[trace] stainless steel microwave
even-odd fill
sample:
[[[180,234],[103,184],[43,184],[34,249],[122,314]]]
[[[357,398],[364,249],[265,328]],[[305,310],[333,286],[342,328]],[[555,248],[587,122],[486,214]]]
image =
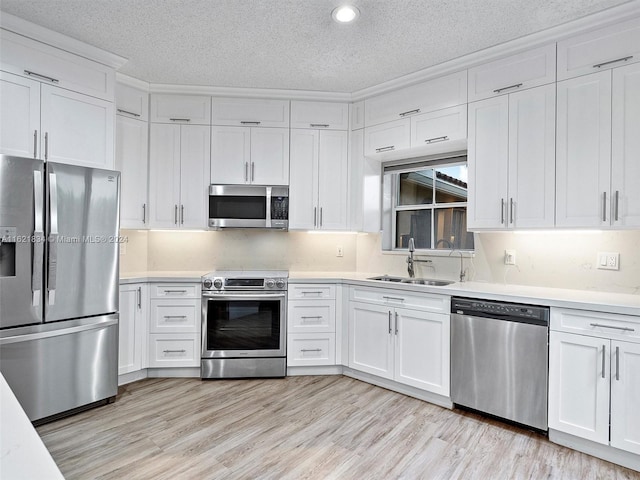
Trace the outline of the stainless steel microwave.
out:
[[[288,230],[289,200],[289,188],[285,186],[231,185],[209,185],[209,214],[208,225],[210,229],[217,230],[227,228],[258,228]]]

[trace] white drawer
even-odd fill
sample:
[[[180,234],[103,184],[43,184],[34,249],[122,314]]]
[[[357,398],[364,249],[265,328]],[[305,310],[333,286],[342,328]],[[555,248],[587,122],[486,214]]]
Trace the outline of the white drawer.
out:
[[[201,353],[200,344],[200,336],[196,334],[150,334],[149,339],[149,367],[155,368],[160,367],[195,367],[200,366]]]
[[[313,332],[317,333],[324,332],[335,332],[335,300],[295,300],[288,302],[288,333],[296,333]]]
[[[207,96],[185,95],[153,94],[150,101],[150,121],[157,123],[164,123],[198,125],[211,125],[211,97]]]
[[[635,342],[640,342],[640,316],[623,315],[599,312],[557,308],[551,308],[550,325],[551,330],[612,339]]]
[[[199,285],[184,283],[186,284],[151,284],[151,298],[200,298]]]
[[[308,284],[304,285],[289,285],[288,290],[288,300],[305,299],[335,299],[336,295],[336,289],[335,285],[329,284]]]
[[[294,366],[335,365],[335,333],[324,333],[322,334],[288,334],[287,357],[287,366]]]
[[[395,307],[416,308],[427,311],[446,314],[450,313],[450,297],[446,295],[440,295],[428,293],[407,293],[401,290],[396,290],[388,288],[361,288],[355,287],[350,289],[350,300],[353,301],[365,302]]]
[[[0,60],[2,70],[74,91],[114,102],[115,74],[112,68],[11,32],[2,29],[0,45]]]
[[[155,299],[151,301],[150,333],[170,333],[174,332],[185,333],[197,333],[200,329],[200,310],[201,303],[197,300],[175,300]]]

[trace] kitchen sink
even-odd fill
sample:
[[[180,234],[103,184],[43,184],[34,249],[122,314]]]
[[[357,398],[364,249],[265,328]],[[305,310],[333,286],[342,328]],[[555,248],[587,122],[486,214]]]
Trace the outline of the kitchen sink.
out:
[[[384,276],[371,277],[367,279],[372,280],[391,282],[396,283],[413,284],[431,286],[444,286],[449,285],[454,283],[453,281],[439,280],[428,279],[418,278],[394,277],[395,276],[382,275]]]

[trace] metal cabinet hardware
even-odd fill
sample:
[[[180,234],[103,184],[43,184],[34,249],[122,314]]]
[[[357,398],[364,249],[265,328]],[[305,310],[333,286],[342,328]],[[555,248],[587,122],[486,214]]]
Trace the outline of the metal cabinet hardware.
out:
[[[510,202],[509,213],[510,223],[513,224],[514,222],[514,203],[513,198],[510,198]]]
[[[303,320],[307,320],[311,319],[318,320],[324,318],[321,316],[301,316],[300,318]]]
[[[38,131],[36,130],[34,130],[34,142],[33,157],[34,159],[37,158],[37,143]]]
[[[137,305],[139,310],[141,309],[142,303],[142,296],[141,287],[138,287],[137,290]]]
[[[184,215],[185,209],[184,205],[181,205],[181,225],[185,224],[184,223]]]
[[[617,191],[615,192],[614,201],[614,220],[617,221],[619,220],[619,191]]]
[[[163,350],[163,353],[186,353],[186,350],[182,349],[178,350]]]
[[[177,122],[189,122],[192,120],[189,118],[169,118],[170,121]]]
[[[314,207],[314,227],[318,226],[317,225],[317,207]]]
[[[146,203],[143,203],[142,209],[143,213],[143,217],[142,220],[143,224],[146,224]]]
[[[239,122],[243,125],[259,125],[262,123],[259,121],[241,121]]]
[[[320,227],[324,226],[323,225],[323,209],[324,208],[320,207],[319,224]]]
[[[634,332],[635,330],[634,328],[626,327],[621,327],[608,325],[596,323],[590,323],[591,326],[595,327],[599,327],[613,329],[624,331]]]
[[[178,223],[178,204],[174,205],[174,224],[177,225]]]
[[[249,181],[248,180],[248,162],[245,162],[245,167],[244,172],[245,182]]]
[[[387,146],[379,148],[374,149],[377,153],[394,150],[396,146],[392,145],[391,146]]]
[[[402,117],[409,115],[417,113],[420,113],[420,109],[418,108],[419,109],[415,109],[401,113],[398,115]]]
[[[425,143],[430,143],[428,144],[435,143],[436,143],[449,140],[449,137],[447,136],[443,136],[439,137],[436,137],[428,139],[425,140]]]
[[[620,354],[619,348],[620,347],[616,346],[616,380],[619,381],[620,379],[619,372],[620,374],[620,364],[619,366]]]
[[[314,123],[310,124],[310,127],[318,127],[327,128],[331,125],[327,124],[312,124]]]
[[[314,294],[319,295],[323,293],[322,291],[302,291],[304,292],[300,292],[304,295],[310,294]]]
[[[45,132],[44,138],[45,142],[45,148],[44,157],[46,161],[48,158],[48,132]]]
[[[401,297],[384,296],[381,298],[388,300],[393,300],[401,302],[404,302],[405,299]]]
[[[391,334],[392,332],[392,312],[390,311],[388,311],[388,333]]]
[[[606,352],[606,347],[607,346],[603,345],[602,356],[602,378],[605,378],[605,354],[606,356],[605,350]]]
[[[302,349],[299,351],[304,352],[320,352],[323,350],[319,348],[315,349]]]
[[[603,192],[603,196],[602,215],[602,221],[605,222],[606,220],[606,214],[607,192]]]
[[[177,293],[186,294],[187,292],[187,290],[164,290],[165,293]]]
[[[253,162],[251,162],[251,180],[253,183],[255,176],[255,163]]]
[[[141,115],[139,114],[121,109],[117,109],[118,114],[119,113],[122,113],[136,117],[140,117]]]
[[[399,313],[395,312],[395,335],[398,335],[399,330],[398,325],[398,314]]]
[[[31,71],[27,70],[24,70],[24,73],[29,76],[31,76],[45,80],[49,81],[53,83],[59,83],[59,80],[54,78]]]
[[[505,222],[505,202],[504,198],[501,198],[501,208],[500,206],[501,212],[501,224],[504,224]]]
[[[503,87],[493,90],[494,93],[500,93],[503,91],[515,88],[519,88],[523,85],[522,83],[518,83],[518,84],[511,85],[509,86]]]
[[[633,58],[634,58],[632,54],[631,56],[628,56],[609,61],[598,64],[593,65],[593,68],[600,68],[604,66],[623,61],[627,61]]]
[[[162,317],[168,320],[175,319],[187,319],[187,316],[183,315],[179,316],[173,315],[166,315]]]

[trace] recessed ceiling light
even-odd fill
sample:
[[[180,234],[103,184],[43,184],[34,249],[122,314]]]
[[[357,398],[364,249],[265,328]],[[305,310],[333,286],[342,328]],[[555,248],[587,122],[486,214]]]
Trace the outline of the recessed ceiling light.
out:
[[[335,8],[332,12],[332,16],[335,21],[339,23],[348,23],[352,22],[359,16],[360,12],[356,7],[349,5],[344,5]]]

